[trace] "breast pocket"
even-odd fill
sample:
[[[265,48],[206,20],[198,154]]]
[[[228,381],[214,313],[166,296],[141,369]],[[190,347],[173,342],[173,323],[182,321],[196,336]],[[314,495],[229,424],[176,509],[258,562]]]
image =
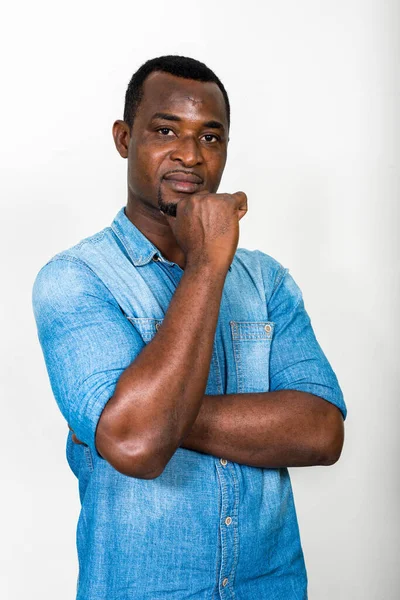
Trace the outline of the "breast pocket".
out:
[[[269,321],[230,321],[231,334],[233,346],[233,351],[237,380],[237,393],[243,393],[264,392],[269,391],[269,368],[270,350],[275,324]]]
[[[148,343],[154,336],[158,330],[162,326],[163,319],[146,318],[128,317],[129,321],[133,324],[138,331],[142,338],[145,343]]]

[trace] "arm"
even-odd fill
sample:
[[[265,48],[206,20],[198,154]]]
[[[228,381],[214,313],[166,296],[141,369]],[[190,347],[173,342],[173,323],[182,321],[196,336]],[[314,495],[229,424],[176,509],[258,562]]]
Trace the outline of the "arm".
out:
[[[151,452],[160,450],[167,455],[162,458],[162,467],[187,433],[196,417],[205,391],[220,300],[226,271],[212,269],[212,276],[208,267],[193,269],[188,265],[170,304],[161,329],[147,347],[136,329],[123,314],[115,299],[101,281],[84,263],[72,257],[52,260],[40,270],[33,288],[33,307],[40,340],[53,393],[61,412],[74,433],[73,439],[88,445],[93,453],[106,460],[115,468],[124,474],[146,479],[155,476],[161,465],[153,461]],[[209,319],[203,319],[206,310]]]
[[[273,273],[271,268],[265,269],[265,259],[261,262],[265,270],[265,277],[273,278],[266,290],[270,320],[275,323],[275,334],[272,343],[269,369],[271,392],[205,396],[193,427],[180,445],[186,448],[226,458],[239,463],[268,468],[283,466],[303,466],[315,464],[332,464],[338,460],[343,446],[344,432],[343,422],[347,414],[343,396],[336,377],[315,336],[310,319],[305,309],[300,289],[286,269],[280,268]]]
[[[185,255],[185,271],[166,312],[161,330],[146,346],[138,333],[123,313],[111,293],[91,269],[74,256],[63,256],[49,262],[38,274],[33,289],[33,307],[39,335],[53,392],[60,409],[78,439],[89,446],[94,454],[106,460],[117,470],[126,475],[147,479],[158,476],[191,428],[197,416],[206,388],[224,281],[238,243],[240,219],[247,210],[246,197],[241,191],[232,195],[203,192],[178,201],[176,217],[166,216],[177,240]]]
[[[312,394],[295,390],[281,390],[274,392],[205,396],[193,428],[183,441],[182,447],[224,458],[237,463],[263,468],[271,468],[318,465],[331,465],[339,459],[343,444],[344,436],[343,417],[338,408],[325,400]]]
[[[347,415],[347,411],[342,392],[335,374],[316,338],[300,289],[288,271],[267,255],[257,250],[264,281],[269,320],[275,323],[274,336],[271,345],[269,370],[270,384],[268,392],[206,396],[192,430],[182,443],[184,447],[226,458],[239,463],[267,468],[320,464],[329,465],[337,461],[341,453],[344,439],[344,421]]]
[[[340,458],[344,440],[344,424],[342,415],[336,406],[315,395],[295,390],[281,390],[276,392],[220,395],[205,395],[192,429],[182,442],[180,447],[224,458],[230,461],[261,468],[271,468],[318,465],[332,465]],[[81,443],[74,434],[72,438],[75,443]]]
[[[100,454],[121,472],[137,477],[150,478],[157,476],[167,463],[193,425],[201,405],[207,382],[222,292],[226,273],[206,265],[198,268],[188,265],[170,303],[160,330],[122,374],[117,383],[115,391],[105,407],[100,419],[96,436],[96,445]]]
[[[165,216],[177,241],[185,256],[185,270],[166,312],[162,327],[134,361],[125,370],[118,381],[115,391],[102,413],[96,433],[96,445],[99,451],[117,470],[133,476],[152,478],[159,475],[192,427],[200,409],[207,382],[225,277],[237,247],[239,236],[239,221],[247,210],[247,199],[244,193],[228,194],[210,194],[205,191],[180,200],[177,204],[176,217]]]

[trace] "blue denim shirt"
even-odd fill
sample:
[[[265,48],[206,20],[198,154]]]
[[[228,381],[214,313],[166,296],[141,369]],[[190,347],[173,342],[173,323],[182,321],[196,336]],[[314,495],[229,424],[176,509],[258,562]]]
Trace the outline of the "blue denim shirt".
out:
[[[33,288],[33,305],[38,331],[52,389],[62,415],[85,445],[74,444],[69,431],[66,450],[68,464],[78,479],[81,508],[77,530],[79,569],[76,600],[250,600],[254,599],[301,600],[307,599],[307,578],[290,479],[287,468],[258,468],[228,461],[223,458],[179,447],[159,477],[147,480],[122,475],[97,453],[94,433],[101,414],[122,373],[157,332],[184,270],[166,258],[126,216],[123,206],[110,226],[53,257],[38,273]],[[300,290],[287,269],[262,251],[238,248],[225,279],[206,392],[213,395],[258,392],[292,389],[313,393],[336,405],[346,418],[346,407],[338,381],[315,336]]]

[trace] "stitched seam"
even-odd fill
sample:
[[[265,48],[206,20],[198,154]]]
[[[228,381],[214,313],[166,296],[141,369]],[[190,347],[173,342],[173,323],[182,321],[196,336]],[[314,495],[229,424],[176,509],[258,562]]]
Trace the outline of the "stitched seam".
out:
[[[89,470],[92,471],[94,470],[93,462],[90,448],[87,446],[85,446],[84,449],[86,463]]]
[[[79,264],[92,273],[99,282],[100,280],[102,284],[106,287],[102,280],[99,277],[92,269],[89,265],[82,260],[74,256],[70,255],[61,255],[63,256],[58,256],[54,257],[48,261],[49,262],[45,264],[49,264],[52,262],[61,261],[65,261],[74,262]]]
[[[214,596],[216,590],[218,594],[219,588],[218,566],[218,560],[216,560],[216,566],[215,583],[211,600],[214,600]],[[217,471],[217,476],[218,484],[217,488],[218,494],[218,511],[220,511],[221,505],[221,496],[219,480],[218,467],[215,463],[215,467]],[[220,518],[220,513],[219,515],[218,527],[217,544],[220,539],[220,524],[219,526]],[[221,551],[222,553],[222,549],[221,547]]]
[[[127,318],[134,326],[144,341],[147,342],[151,341],[156,334],[157,333],[156,324],[163,322],[163,318],[132,317],[127,316]]]
[[[273,336],[271,334],[274,327],[275,323],[271,321],[237,321],[233,322],[232,331],[232,336],[233,340],[262,340],[269,339]],[[266,324],[271,325],[271,332],[267,332],[264,328]],[[261,331],[259,326],[263,326]]]
[[[137,266],[136,263],[138,261],[134,261],[129,252],[129,250],[123,238],[123,233],[120,228],[118,224],[114,223],[111,225],[111,229],[114,235],[124,248],[128,256],[135,266]]]
[[[284,277],[289,270],[289,269],[282,266],[276,278],[274,287],[271,294],[270,300],[282,281]],[[282,275],[279,277],[280,273]]]
[[[232,339],[233,345],[234,359],[236,371],[237,387],[237,393],[240,393],[241,387],[240,361],[240,357],[239,352],[237,346],[237,341],[233,336],[233,329],[234,325],[231,321],[231,325]]]
[[[217,344],[215,339],[214,341],[214,351],[213,356],[215,355],[215,358],[213,357],[215,375],[216,375],[217,391],[218,389],[219,394],[222,394],[222,383],[220,367],[218,355],[217,350]]]
[[[79,249],[84,245],[88,243],[92,243],[96,244],[97,243],[102,239],[103,239],[105,235],[110,228],[111,227],[106,227],[100,232],[82,240],[73,246],[73,248],[75,248]]]
[[[232,464],[232,476],[234,484],[234,495],[235,499],[233,511],[233,516],[234,516],[236,525],[234,529],[234,539],[233,543],[234,547],[234,557],[233,557],[231,573],[230,584],[232,587],[231,592],[234,600],[236,596],[233,588],[235,580],[236,570],[238,561],[239,551],[239,523],[238,519],[239,513],[239,482],[236,476],[236,469],[234,464]]]
[[[74,262],[82,266],[93,275],[96,280],[96,282],[101,284],[104,288],[112,297],[114,301],[113,303],[109,298],[100,298],[104,301],[108,303],[115,308],[118,307],[125,316],[125,312],[118,302],[112,291],[93,269],[86,263],[82,260],[76,257],[69,255],[64,255],[62,256],[57,256],[52,258],[47,264],[58,261],[65,261]],[[42,268],[44,268],[45,264]]]
[[[219,520],[219,527],[221,538],[221,569],[225,567],[226,557],[226,537],[225,530],[221,522],[221,517]],[[226,511],[227,505],[226,499],[227,497],[227,486],[225,482],[225,475],[222,476],[224,477],[220,477],[222,492],[222,496],[221,511],[223,515]],[[221,575],[224,575],[223,569]],[[219,585],[218,588],[219,591]]]

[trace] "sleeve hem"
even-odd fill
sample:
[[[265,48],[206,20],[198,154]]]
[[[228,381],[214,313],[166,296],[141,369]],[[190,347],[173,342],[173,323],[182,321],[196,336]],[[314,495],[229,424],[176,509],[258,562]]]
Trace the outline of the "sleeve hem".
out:
[[[292,389],[294,390],[307,392],[319,397],[329,402],[337,407],[341,412],[344,421],[346,420],[347,414],[347,409],[343,400],[342,394],[328,393],[325,387],[322,390],[319,385],[311,384],[294,384],[293,386],[286,389]],[[277,390],[270,390],[273,391],[279,391]]]

